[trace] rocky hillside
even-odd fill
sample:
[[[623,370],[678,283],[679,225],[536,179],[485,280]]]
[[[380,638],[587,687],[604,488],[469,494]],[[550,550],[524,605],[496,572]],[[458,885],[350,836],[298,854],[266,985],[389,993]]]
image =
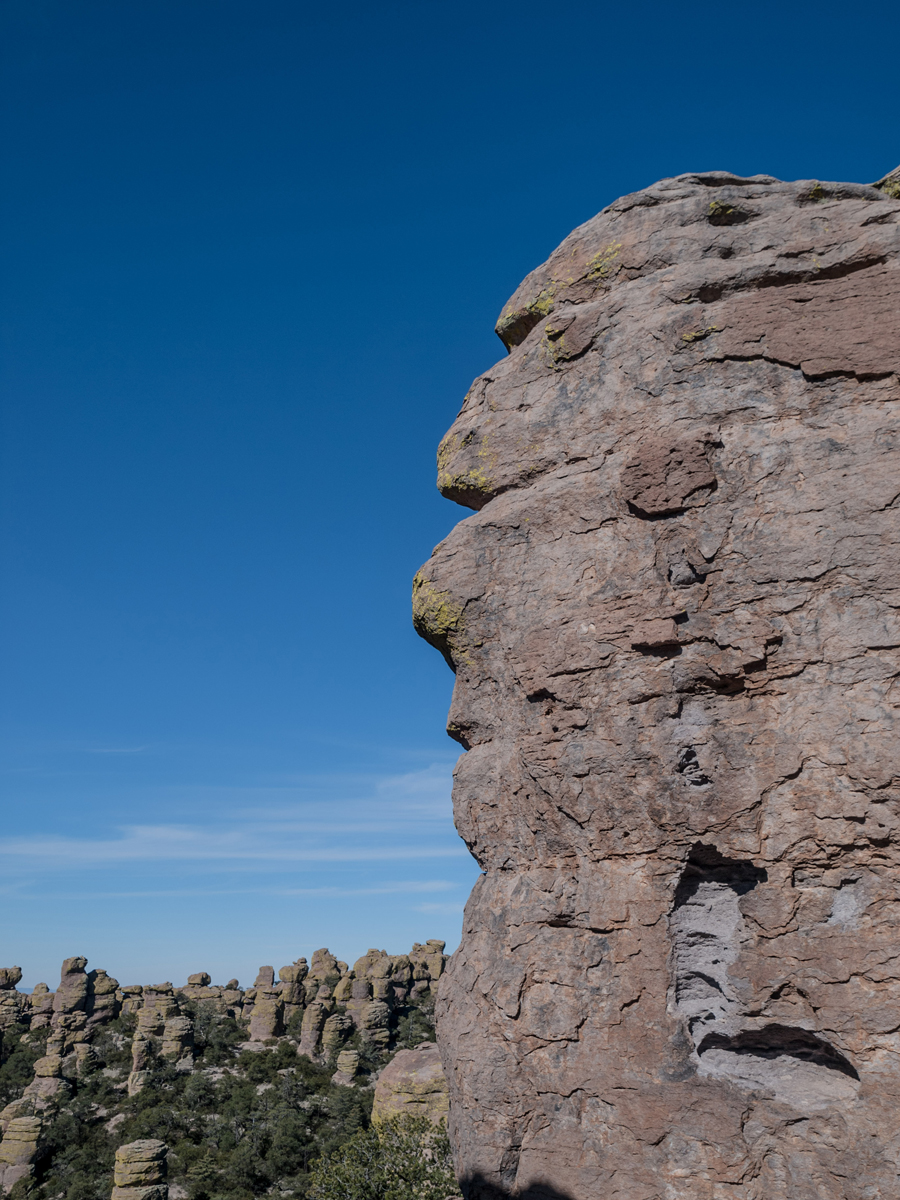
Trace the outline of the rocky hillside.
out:
[[[102,970],[88,970],[84,957],[66,959],[56,991],[41,983],[29,994],[16,990],[22,974],[19,967],[0,969],[0,1184],[6,1193],[25,1199],[109,1200],[116,1148],[136,1140],[157,1139],[168,1145],[168,1173],[172,1200],[247,1200],[268,1190],[303,1196],[310,1165],[369,1124],[376,1079],[398,1052],[434,1040],[432,990],[445,968],[444,942],[430,941],[398,956],[374,948],[350,967],[323,948],[278,970],[263,966],[253,987],[241,989],[236,979],[216,985],[204,971],[190,976],[186,984],[121,985]],[[447,1103],[433,1069],[413,1098],[418,1112],[434,1093],[439,1107]],[[409,1091],[409,1071],[398,1076]]]

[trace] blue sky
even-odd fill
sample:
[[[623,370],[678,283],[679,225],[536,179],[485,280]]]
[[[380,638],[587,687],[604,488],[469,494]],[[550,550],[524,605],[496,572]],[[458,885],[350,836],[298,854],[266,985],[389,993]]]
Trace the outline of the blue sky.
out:
[[[457,748],[442,732],[453,679],[439,655],[413,635],[408,611],[411,574],[464,512],[434,491],[434,451],[472,379],[503,355],[492,325],[507,296],[571,229],[615,198],[672,173],[719,168],[791,178],[872,180],[900,163],[893,85],[899,21],[895,4],[717,6],[508,3],[307,5],[296,0],[0,0],[0,113],[4,183],[0,196],[0,514],[2,677],[0,888],[4,909],[0,958],[53,985],[62,957],[81,952],[126,982],[180,980],[193,969],[249,980],[262,962],[278,966],[323,945],[350,960],[372,945],[398,952],[430,936],[457,943],[463,902],[478,872],[452,828],[448,786]]]

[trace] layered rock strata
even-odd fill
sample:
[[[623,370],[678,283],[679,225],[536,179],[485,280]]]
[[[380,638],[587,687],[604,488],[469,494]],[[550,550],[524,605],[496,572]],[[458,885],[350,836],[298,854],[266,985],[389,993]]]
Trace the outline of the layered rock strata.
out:
[[[141,1139],[122,1146],[116,1150],[114,1172],[114,1185],[111,1200],[167,1200],[168,1190],[166,1181],[167,1169],[167,1145],[158,1139]]]
[[[738,177],[721,171],[666,180],[616,202],[575,231],[516,291],[497,324],[510,355],[475,381],[438,454],[439,488],[474,511],[438,548],[414,581],[415,625],[457,672],[448,730],[466,749],[455,774],[456,825],[484,872],[466,908],[463,939],[439,991],[438,1034],[451,1089],[451,1128],[466,1195],[689,1200],[867,1200],[900,1196],[900,980],[895,931],[900,880],[900,751],[893,717],[900,699],[900,482],[900,187],[896,171],[877,186]]]

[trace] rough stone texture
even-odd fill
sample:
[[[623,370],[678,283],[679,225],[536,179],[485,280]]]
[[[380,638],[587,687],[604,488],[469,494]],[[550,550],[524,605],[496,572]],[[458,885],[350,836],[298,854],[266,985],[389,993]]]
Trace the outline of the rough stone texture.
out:
[[[356,1050],[343,1050],[337,1055],[336,1064],[336,1071],[332,1078],[333,1083],[345,1086],[352,1086],[359,1067],[360,1055]]]
[[[895,944],[900,886],[900,752],[892,718],[900,697],[900,421],[900,188],[741,178],[720,172],[665,181],[617,202],[573,233],[518,289],[497,324],[511,354],[474,383],[438,455],[439,487],[476,511],[442,543],[414,581],[415,625],[457,670],[448,728],[467,750],[455,771],[455,823],[484,871],[466,908],[463,939],[438,994],[438,1031],[451,1091],[451,1130],[467,1197],[561,1194],[579,1200],[866,1200],[900,1196],[900,968]]]
[[[27,1115],[14,1117],[6,1125],[0,1147],[0,1187],[6,1192],[19,1180],[31,1175],[39,1152],[39,1144],[42,1131],[42,1120],[36,1116]]]
[[[427,1117],[435,1123],[446,1120],[449,1108],[448,1090],[439,1052],[435,1042],[425,1042],[411,1050],[401,1050],[381,1072],[376,1083],[372,1115],[375,1122],[394,1116]]]
[[[154,1139],[142,1139],[119,1147],[116,1151],[112,1200],[167,1200],[166,1169],[167,1146],[164,1142]]]
[[[280,993],[273,987],[265,986],[257,986],[255,1004],[250,1021],[250,1040],[261,1041],[278,1036],[283,1032],[282,1018],[283,1014],[283,1004]]]

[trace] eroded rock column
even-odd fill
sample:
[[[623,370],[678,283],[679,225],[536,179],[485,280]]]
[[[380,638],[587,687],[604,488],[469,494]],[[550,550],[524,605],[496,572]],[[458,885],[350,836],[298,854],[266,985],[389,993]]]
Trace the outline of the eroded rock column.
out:
[[[900,757],[895,722],[900,672],[900,268],[900,200],[889,176],[882,187],[709,174],[667,180],[617,202],[578,229],[519,287],[497,324],[510,355],[474,383],[437,456],[440,490],[475,511],[440,545],[414,582],[415,625],[457,672],[448,730],[464,747],[453,790],[457,828],[485,872],[466,907],[463,938],[439,991],[438,1033],[451,1093],[451,1128],[466,1195],[685,1200],[863,1200],[900,1195],[900,967],[895,949],[900,879]]]

